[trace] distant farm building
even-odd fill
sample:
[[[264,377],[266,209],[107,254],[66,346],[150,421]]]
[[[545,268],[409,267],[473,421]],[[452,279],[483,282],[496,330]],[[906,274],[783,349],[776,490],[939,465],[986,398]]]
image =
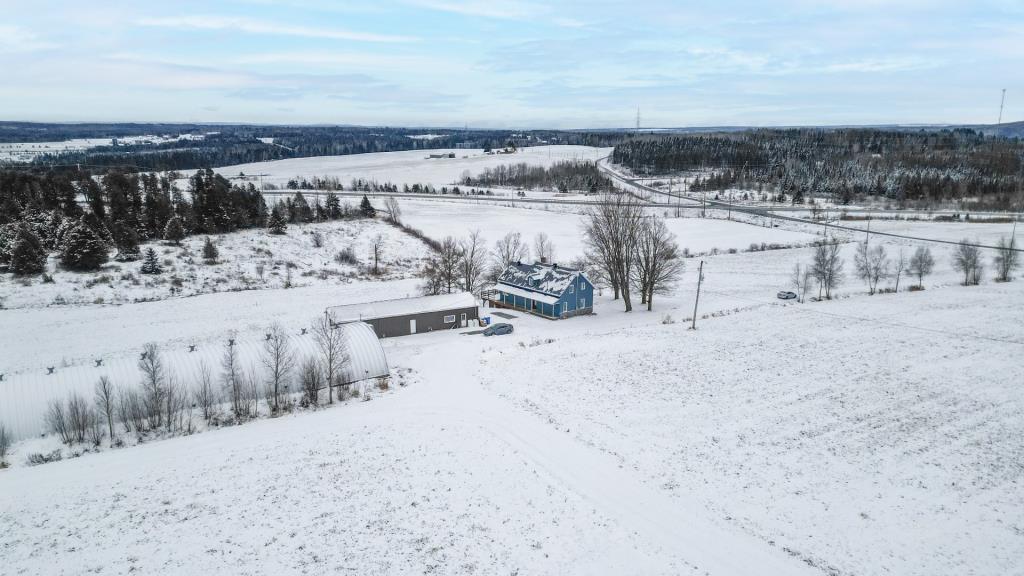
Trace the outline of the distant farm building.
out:
[[[454,152],[447,152],[445,153],[432,153],[428,154],[427,159],[455,158],[456,156]]]
[[[418,333],[466,327],[477,323],[479,318],[478,302],[472,294],[464,292],[451,294],[379,301],[333,307],[326,309],[334,323],[364,322],[372,327],[379,338],[410,335]]]
[[[552,319],[565,318],[582,314],[590,314],[593,310],[593,285],[581,271],[545,263],[525,264],[514,262],[500,276],[494,288],[493,304],[498,307],[512,308]]]

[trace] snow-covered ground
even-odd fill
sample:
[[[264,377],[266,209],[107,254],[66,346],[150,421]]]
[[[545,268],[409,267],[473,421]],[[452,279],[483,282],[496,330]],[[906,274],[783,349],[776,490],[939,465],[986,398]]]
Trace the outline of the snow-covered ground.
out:
[[[518,316],[515,335],[489,339],[452,333],[426,334],[385,342],[391,364],[411,370],[410,386],[362,402],[40,466],[0,471],[0,546],[12,573],[68,574],[92,571],[172,574],[199,570],[255,574],[353,571],[362,574],[536,574],[1019,574],[1024,545],[1021,528],[1021,389],[1024,367],[1012,360],[1022,345],[1017,327],[1024,323],[1024,283],[1016,282],[785,306],[767,306],[702,321],[695,333],[678,324],[660,324],[658,313],[621,314],[605,299],[595,315],[559,322]]]
[[[274,236],[261,228],[211,236],[220,254],[216,262],[207,264],[202,258],[205,236],[190,236],[179,247],[163,242],[152,242],[141,245],[142,254],[152,246],[163,264],[163,274],[145,275],[139,272],[143,261],[117,262],[112,260],[95,274],[63,271],[56,256],[51,257],[47,268],[54,281],[46,284],[40,278],[22,279],[6,273],[0,274],[0,303],[5,309],[86,303],[119,304],[216,292],[281,288],[288,282],[293,287],[350,283],[356,281],[415,277],[428,248],[420,240],[378,220],[359,219],[289,226],[284,236]],[[372,275],[372,242],[377,233],[384,237],[382,256],[376,276]],[[335,262],[336,254],[350,249],[360,263]],[[322,247],[313,245],[316,233],[322,240]]]
[[[583,217],[571,208],[546,208],[542,206],[519,204],[514,207],[454,200],[444,201],[403,199],[398,197],[404,221],[435,239],[450,235],[461,238],[474,230],[480,230],[489,247],[498,239],[510,232],[520,232],[526,242],[531,243],[536,235],[542,232],[547,234],[554,244],[556,259],[569,260],[583,255],[584,243],[582,232]],[[722,251],[747,249],[753,243],[763,242],[790,245],[804,244],[814,241],[816,237],[810,233],[779,228],[774,229],[721,219],[667,218],[665,223],[675,235],[679,245],[695,253],[709,251],[716,248]]]
[[[27,162],[41,155],[68,152],[84,151],[88,149],[113,145],[115,139],[107,138],[81,138],[56,142],[0,143],[0,161]],[[206,136],[200,134],[185,134],[176,136],[162,135],[164,136],[151,135],[119,137],[115,140],[121,145],[158,144],[177,141],[200,140]]]
[[[656,295],[653,311],[627,313],[604,292],[596,302],[596,315],[555,322],[513,313],[514,335],[492,338],[448,332],[385,340],[389,362],[409,385],[361,401],[29,468],[24,453],[50,438],[15,445],[12,469],[0,470],[0,543],[4,569],[16,574],[147,573],[567,574],[1024,575],[1022,411],[1024,280],[961,288],[948,245],[931,244],[937,265],[923,292],[906,292],[913,280],[902,277],[900,293],[869,296],[853,272],[853,250],[861,232],[840,232],[845,269],[836,300],[802,305],[776,300],[776,291],[789,288],[793,266],[810,264],[812,248],[743,252],[752,244],[804,245],[820,237],[821,227],[783,222],[778,228],[715,219],[667,218],[681,246],[706,256],[686,260],[686,273],[669,293]],[[327,307],[414,295],[423,244],[380,222],[354,221],[290,227],[286,238],[272,238],[260,230],[216,237],[223,265],[201,264],[202,236],[188,240],[187,256],[171,261],[196,296],[168,298],[167,288],[121,282],[84,288],[85,277],[58,272],[54,284],[23,287],[6,279],[0,326],[0,420],[20,406],[16,378],[53,366],[95,381],[94,360],[130,367],[147,341],[172,349],[221,345],[230,332],[242,342],[256,341],[275,322],[295,334]],[[478,204],[463,200],[399,198],[405,222],[436,238],[480,229],[489,244],[509,231],[550,235],[559,261],[582,254],[579,208]],[[297,175],[450,184],[465,170],[522,160],[522,155],[423,160],[423,151],[263,163],[244,170],[286,180]],[[1012,225],[872,221],[871,229],[946,240],[975,239],[991,245]],[[363,261],[371,235],[386,233],[388,275],[378,279],[333,263],[333,253],[351,245]],[[696,332],[688,331],[699,260],[705,261]],[[874,235],[870,241],[910,254],[919,243]],[[49,307],[61,285],[84,304]],[[283,288],[283,268],[285,261],[295,261],[291,289]],[[324,232],[325,248],[312,248],[312,231]],[[268,280],[248,285],[262,261]]]
[[[560,145],[523,148],[512,154],[484,154],[482,149],[449,149],[404,151],[290,159],[222,167],[214,170],[226,177],[237,177],[241,173],[248,175],[264,174],[263,183],[284,187],[288,180],[297,176],[309,178],[316,176],[338,178],[343,185],[348,187],[352,179],[362,179],[379,183],[408,184],[431,184],[438,187],[457,184],[464,174],[477,175],[486,168],[507,164],[526,163],[545,167],[564,160],[594,160],[608,154],[612,149],[582,146]],[[450,153],[455,153],[455,158],[426,158],[430,154]]]

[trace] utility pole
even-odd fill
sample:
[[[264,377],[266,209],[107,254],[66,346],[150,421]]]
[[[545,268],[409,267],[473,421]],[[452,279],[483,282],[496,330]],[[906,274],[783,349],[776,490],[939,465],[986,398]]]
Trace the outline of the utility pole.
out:
[[[690,330],[695,330],[699,299],[701,286],[703,278],[703,273],[702,273],[704,261],[702,260],[699,265],[698,278],[698,283],[694,307],[694,309],[691,326]]]

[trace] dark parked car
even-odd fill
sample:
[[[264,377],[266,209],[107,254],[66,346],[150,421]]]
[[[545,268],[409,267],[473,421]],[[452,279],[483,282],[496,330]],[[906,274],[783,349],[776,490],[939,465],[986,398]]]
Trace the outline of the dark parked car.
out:
[[[483,334],[486,336],[500,335],[511,334],[513,331],[513,325],[506,323],[498,323],[490,326],[484,330]]]
[[[789,291],[779,291],[776,298],[784,300],[797,299],[797,294],[793,292]]]

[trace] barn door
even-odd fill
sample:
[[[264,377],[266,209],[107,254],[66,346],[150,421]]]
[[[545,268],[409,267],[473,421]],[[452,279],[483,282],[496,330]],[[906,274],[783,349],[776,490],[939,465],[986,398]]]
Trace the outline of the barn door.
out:
[[[409,333],[412,334],[416,334],[416,319],[410,319],[409,324],[410,328],[409,329]]]
[[[468,324],[467,323],[467,315],[466,313],[462,313],[460,318],[461,322],[461,327],[465,328]]]

